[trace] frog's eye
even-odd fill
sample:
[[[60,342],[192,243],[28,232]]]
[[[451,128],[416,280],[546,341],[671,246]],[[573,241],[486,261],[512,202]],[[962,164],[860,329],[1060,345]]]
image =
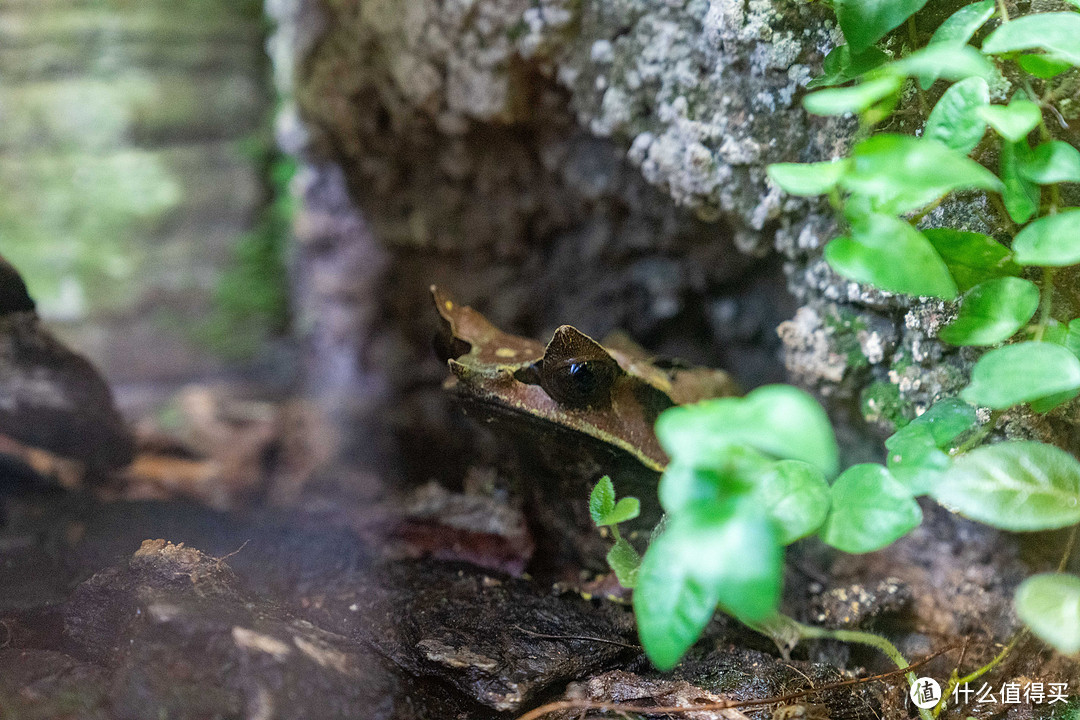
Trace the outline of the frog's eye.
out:
[[[562,404],[573,407],[604,405],[610,403],[610,392],[618,373],[618,366],[613,361],[595,360],[575,360],[571,359],[550,368],[545,366],[541,378],[541,386],[552,398]]]

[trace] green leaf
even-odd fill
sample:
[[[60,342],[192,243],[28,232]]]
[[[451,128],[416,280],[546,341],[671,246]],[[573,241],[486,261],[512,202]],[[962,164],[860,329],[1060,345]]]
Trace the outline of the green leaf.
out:
[[[1023,342],[988,351],[982,356],[971,370],[971,384],[962,391],[961,397],[971,403],[1001,410],[1052,395],[1080,388],[1080,360],[1065,348],[1052,343]]]
[[[704,583],[692,574],[694,559],[686,557],[685,549],[681,546],[686,541],[664,532],[653,541],[646,551],[640,566],[633,596],[633,604],[640,639],[647,656],[658,669],[667,670],[672,669],[697,639],[714,614],[719,598],[719,589],[715,583]]]
[[[886,440],[887,456],[887,468],[894,477],[908,488],[913,495],[921,495],[929,492],[951,465],[951,458],[935,444],[932,432],[926,425],[913,425],[909,424]]]
[[[952,442],[962,434],[971,430],[977,425],[976,409],[969,404],[957,398],[944,398],[934,403],[923,413],[911,421],[907,427],[926,427],[930,431],[932,440],[935,446],[943,449],[951,446]]]
[[[860,54],[852,55],[849,45],[844,44],[837,47],[828,53],[823,62],[822,75],[813,79],[807,84],[807,88],[813,88],[840,85],[858,77],[888,61],[889,56],[879,49],[874,47],[868,48]]]
[[[607,562],[615,574],[620,586],[629,589],[636,587],[641,558],[635,549],[624,538],[619,538],[606,555]]]
[[[1068,390],[1031,401],[1029,405],[1032,411],[1038,413],[1046,413],[1080,395],[1080,388],[1076,389]]]
[[[831,267],[842,276],[892,292],[952,299],[957,295],[957,288],[944,262],[927,239],[910,224],[889,215],[872,215],[855,228],[858,232],[852,237],[840,237],[829,242],[824,251],[824,257]]]
[[[943,450],[950,447],[957,438],[973,429],[977,424],[975,408],[956,398],[945,398],[937,402],[885,441],[887,452],[887,467],[897,480],[903,482],[916,495],[925,494],[939,481],[942,475],[951,465],[951,459]]]
[[[986,281],[969,290],[963,297],[958,317],[940,331],[939,338],[951,344],[961,346],[984,346],[996,344],[1009,338],[1028,322],[1038,309],[1040,298],[1039,288],[1030,281],[1013,277],[1003,277]]]
[[[966,45],[971,38],[994,13],[994,0],[983,0],[962,7],[943,22],[934,33],[929,42],[931,44],[944,43],[960,45]]]
[[[1017,531],[1043,530],[1064,527],[1080,522],[1080,463],[1069,454],[1051,445],[1029,441],[1010,441],[977,448],[954,459],[953,468],[931,494],[942,505],[969,518],[1004,530]]]
[[[986,81],[978,77],[971,77],[956,83],[948,88],[935,105],[927,120],[924,132],[924,138],[938,141],[950,148],[966,155],[976,147],[984,135],[986,124],[977,114],[977,108],[989,105],[989,89]]]
[[[699,636],[719,603],[738,618],[751,622],[771,616],[778,605],[783,561],[783,552],[772,524],[750,504],[744,504],[721,516],[690,512],[671,517],[666,528],[650,545],[641,564],[633,600],[641,641],[650,660],[660,669],[671,669]]]
[[[954,230],[949,228],[935,228],[922,231],[924,235],[942,258],[956,282],[959,290],[964,292],[989,278],[1018,275],[1022,269],[1011,260],[1011,252],[999,242],[981,233]]]
[[[619,500],[611,512],[605,516],[603,525],[614,525],[637,518],[640,514],[640,503],[638,499],[633,497],[625,497]]]
[[[692,466],[709,467],[723,461],[730,445],[745,445],[778,458],[802,460],[816,466],[827,476],[835,475],[838,465],[838,450],[829,419],[819,404],[806,392],[787,385],[768,385],[757,388],[742,398],[725,398],[671,408],[661,413],[656,425],[656,435],[672,460]]]
[[[1003,200],[1010,218],[1018,224],[1027,222],[1038,209],[1040,200],[1040,191],[1038,186],[1024,178],[1020,173],[1019,168],[1028,162],[1031,151],[1025,140],[1015,143],[1002,141],[1000,153],[1000,172],[1004,187],[1002,194]]]
[[[1058,573],[1046,573],[1029,577],[1020,584],[1015,594],[1015,606],[1018,617],[1042,640],[1064,654],[1074,654],[1080,651],[1080,576]]]
[[[934,140],[903,135],[881,133],[859,143],[853,149],[854,167],[840,181],[841,186],[851,192],[867,197],[876,210],[883,213],[898,214],[918,209],[955,190],[966,189],[979,189],[1000,191],[1002,184],[994,174],[960,153]]]
[[[1080,182],[1080,151],[1063,141],[1050,141],[1036,147],[1030,157],[1019,165],[1020,175],[1029,181],[1043,185],[1061,182]]]
[[[1066,266],[1080,263],[1080,208],[1072,208],[1058,214],[1045,216],[1033,221],[1019,232],[1013,242],[1014,259],[1019,265]]]
[[[978,107],[975,112],[989,124],[1004,138],[1010,142],[1018,142],[1022,140],[1038,125],[1042,118],[1041,111],[1038,105],[1028,99],[1011,101],[1007,106],[999,105],[989,105]]]
[[[903,78],[890,75],[865,81],[851,87],[835,88],[816,91],[803,98],[803,107],[812,114],[830,116],[864,112],[887,97],[897,94],[903,83]]]
[[[590,495],[589,504],[589,510],[592,520],[598,527],[608,524],[604,520],[615,509],[615,493],[612,481],[609,476],[603,476],[595,485]]]
[[[1068,61],[1041,54],[1025,54],[1017,58],[1017,62],[1024,71],[1041,79],[1050,79],[1072,68],[1073,64]]]
[[[829,505],[829,486],[820,470],[810,464],[795,460],[781,460],[754,480],[752,495],[771,518],[780,532],[780,542],[785,546],[816,531],[825,520]]]
[[[982,52],[990,54],[998,54],[1020,50],[1042,49],[1057,59],[1068,61],[1075,65],[1080,65],[1080,14],[1069,12],[1052,12],[1022,16],[1003,24],[988,36],[982,46]]]
[[[779,187],[789,194],[800,196],[810,196],[824,194],[832,190],[842,176],[851,167],[851,160],[846,158],[838,161],[810,163],[780,163],[772,164],[767,167],[767,174]]]
[[[895,28],[924,6],[928,0],[834,0],[833,6],[843,33],[855,53],[861,52],[881,39],[886,33]]]
[[[832,510],[821,534],[823,542],[847,553],[866,553],[885,547],[918,525],[922,518],[922,513],[910,490],[892,476],[885,467],[872,463],[854,465],[840,475],[831,488]]]
[[[689,508],[700,507],[724,508],[732,498],[747,494],[753,478],[766,471],[773,461],[755,450],[735,442],[707,438],[703,434],[696,437],[715,445],[710,449],[702,448],[702,454],[690,456],[674,457],[663,473],[658,488],[659,501],[666,512],[679,513]]]
[[[1080,319],[1075,319],[1068,322],[1067,330],[1062,342],[1062,344],[1074,354],[1080,357]]]
[[[941,43],[934,45],[930,45],[884,66],[879,72],[905,76],[919,76],[921,84],[928,88],[937,79],[960,80],[971,77],[991,78],[995,75],[993,66],[981,53],[969,46]]]

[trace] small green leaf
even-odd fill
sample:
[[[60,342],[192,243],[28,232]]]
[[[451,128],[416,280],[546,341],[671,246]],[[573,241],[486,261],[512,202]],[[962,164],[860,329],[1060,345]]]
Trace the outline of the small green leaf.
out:
[[[1066,266],[1080,263],[1080,208],[1071,208],[1057,214],[1042,217],[1030,223],[1019,232],[1013,242],[1014,259],[1019,265]]]
[[[853,56],[849,45],[844,44],[836,47],[828,53],[823,62],[822,75],[813,79],[807,84],[807,88],[814,88],[841,85],[866,73],[887,62],[890,57],[876,47],[868,48],[863,52]]]
[[[987,82],[979,77],[971,77],[956,83],[948,88],[935,105],[927,120],[923,136],[928,139],[936,140],[950,148],[966,155],[976,147],[985,133],[986,123],[977,114],[977,109],[989,105],[989,90]]]
[[[971,77],[992,78],[994,74],[994,67],[981,53],[969,46],[941,43],[934,45],[930,45],[884,66],[879,72],[905,76],[918,76],[921,84],[925,81],[925,87],[929,87],[937,79],[960,80]]]
[[[1013,277],[1003,277],[985,281],[965,293],[957,318],[939,332],[939,338],[953,345],[966,346],[984,346],[996,344],[1009,338],[1029,321],[1038,308],[1040,299],[1039,288],[1030,281]]]
[[[1052,343],[1023,342],[988,351],[978,361],[971,371],[971,384],[960,393],[963,399],[974,404],[1002,410],[1012,406],[1080,388],[1080,360],[1065,348]]]
[[[590,495],[589,504],[589,510],[592,520],[598,527],[608,524],[604,520],[615,509],[615,493],[612,481],[609,476],[603,476],[595,485]]]
[[[989,105],[978,107],[975,112],[989,124],[1004,138],[1010,142],[1018,142],[1022,140],[1040,123],[1042,117],[1040,107],[1029,100],[1014,100],[1006,106],[1000,105]]]
[[[1015,143],[1002,141],[1000,153],[1000,171],[1003,184],[1002,197],[1010,218],[1018,224],[1027,222],[1038,209],[1040,200],[1040,191],[1038,186],[1024,178],[1020,173],[1019,168],[1028,162],[1031,151],[1025,140]]]
[[[633,600],[642,645],[651,661],[660,669],[671,669],[697,638],[711,617],[718,602],[738,618],[752,622],[773,615],[778,604],[783,561],[783,553],[772,524],[751,505],[745,503],[726,514],[713,515],[690,511],[670,518],[667,527],[650,545],[641,564]]]
[[[962,154],[934,140],[887,133],[881,133],[859,143],[851,150],[855,165],[840,181],[841,186],[851,192],[867,197],[876,210],[883,213],[898,214],[918,209],[955,190],[968,189],[1001,190],[1002,184],[993,173]]]
[[[608,564],[614,572],[619,583],[624,588],[631,589],[636,586],[641,558],[635,549],[623,538],[619,538],[609,551],[606,557]]]
[[[833,6],[844,35],[854,52],[861,52],[881,39],[886,33],[895,28],[924,6],[928,0],[835,0]]]
[[[1046,573],[1029,577],[1020,584],[1015,594],[1015,606],[1018,617],[1042,640],[1064,654],[1074,654],[1080,651],[1080,578],[1074,575],[1057,573]]]
[[[934,403],[923,413],[911,421],[907,427],[925,427],[929,429],[934,445],[943,449],[949,447],[954,440],[962,434],[971,430],[977,425],[976,409],[969,404],[957,398],[944,398]]]
[[[1025,54],[1017,58],[1017,62],[1024,71],[1041,79],[1050,79],[1072,68],[1073,64],[1068,61],[1041,54]]]
[[[787,385],[768,385],[757,388],[742,398],[726,398],[675,407],[664,411],[657,420],[656,429],[658,439],[673,461],[692,466],[711,467],[724,462],[731,445],[743,445],[779,458],[802,460],[816,466],[827,476],[835,475],[838,465],[838,450],[829,420],[821,406],[806,392]]]
[[[1029,181],[1043,185],[1061,182],[1080,182],[1080,151],[1063,141],[1050,141],[1036,147],[1029,158],[1019,165],[1019,174]]]
[[[1069,454],[1051,445],[1028,441],[1008,441],[975,449],[954,459],[953,466],[943,482],[933,488],[931,495],[945,507],[977,521],[1005,530],[1016,531],[1044,530],[1064,527],[1080,522],[1080,463]]]
[[[779,530],[781,544],[787,545],[816,531],[825,520],[829,505],[829,486],[820,470],[807,463],[795,460],[781,460],[754,480],[752,495],[760,503]]]
[[[834,188],[841,177],[851,166],[851,160],[846,158],[838,161],[810,163],[780,163],[772,164],[767,167],[767,174],[779,187],[789,194],[800,196],[811,196],[825,194]]]
[[[824,543],[848,553],[866,553],[885,547],[918,525],[922,518],[922,513],[910,490],[892,476],[886,468],[877,464],[867,463],[853,466],[840,475],[832,486],[831,493],[832,508],[821,536]]]
[[[638,499],[633,497],[624,497],[618,501],[614,508],[604,519],[604,525],[614,525],[637,518],[640,514],[640,503]]]
[[[927,239],[910,224],[889,215],[872,215],[857,227],[858,232],[852,237],[840,237],[829,242],[824,251],[824,258],[836,272],[852,280],[873,285],[887,291],[922,296],[930,296],[952,299],[957,295],[957,288],[944,262]]]
[[[930,44],[945,43],[960,45],[966,45],[971,38],[994,13],[994,0],[983,0],[963,7],[954,13],[941,24],[931,37]]]
[[[1011,252],[999,242],[986,235],[979,233],[954,230],[949,228],[933,228],[922,232],[945,262],[957,284],[959,290],[964,292],[989,278],[1018,275],[1022,269],[1011,260]]]
[[[1041,49],[1058,59],[1070,62],[1074,65],[1080,65],[1080,14],[1069,12],[1053,12],[1022,16],[1003,24],[988,36],[982,46],[983,53],[998,54],[1020,50]]]
[[[887,467],[894,477],[908,488],[913,495],[921,495],[929,492],[951,465],[950,457],[936,445],[931,430],[925,425],[914,425],[910,424],[886,440],[887,456]]]
[[[975,408],[956,398],[945,398],[937,402],[885,441],[887,452],[887,466],[891,473],[917,495],[925,494],[936,484],[951,465],[951,459],[943,450],[950,447],[957,438],[973,429],[977,424]]]
[[[804,97],[803,102],[804,109],[813,114],[829,116],[863,112],[890,96],[897,94],[903,83],[903,77],[889,75],[862,82],[852,87],[832,88],[814,92]]]

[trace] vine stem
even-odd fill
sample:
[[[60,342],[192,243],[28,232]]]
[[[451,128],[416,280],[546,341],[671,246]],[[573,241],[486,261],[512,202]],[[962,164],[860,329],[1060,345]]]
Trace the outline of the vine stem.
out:
[[[1053,294],[1053,280],[1056,268],[1048,266],[1043,267],[1040,307],[1040,314],[1038,323],[1035,329],[1034,341],[1042,341],[1046,329],[1051,318]]]
[[[1026,626],[1016,633],[1005,647],[988,663],[963,677],[958,677],[955,670],[953,675],[942,694],[942,701],[933,710],[932,715],[935,719],[945,707],[944,698],[948,697],[959,685],[973,682],[1000,664],[1016,646],[1019,642],[1027,636],[1028,632]]]
[[[872,633],[856,630],[834,629],[821,628],[807,625],[791,620],[793,627],[797,629],[800,635],[800,639],[830,639],[870,646],[880,651],[888,657],[901,669],[908,669],[911,665],[894,644],[886,638]],[[933,720],[933,716],[929,709],[919,708],[919,714],[922,720]],[[904,674],[910,686],[914,685],[917,679],[914,673],[910,671]]]
[[[1010,19],[1007,8],[1005,4],[1004,0],[997,0],[997,7],[1003,23],[1007,23]]]

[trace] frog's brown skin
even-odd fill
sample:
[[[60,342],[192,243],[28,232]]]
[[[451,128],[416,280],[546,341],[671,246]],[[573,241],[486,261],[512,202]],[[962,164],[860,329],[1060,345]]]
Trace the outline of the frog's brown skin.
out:
[[[659,518],[655,485],[668,460],[652,431],[657,415],[670,406],[739,393],[737,386],[726,372],[656,361],[626,338],[618,336],[601,344],[569,325],[560,326],[547,344],[502,332],[472,308],[455,303],[444,291],[431,287],[436,307],[445,324],[439,346],[452,374],[443,386],[462,402],[467,412],[477,416],[498,434],[513,442],[530,477],[524,479],[543,556],[546,535],[557,547],[554,554],[601,570],[608,545],[591,525],[586,504],[591,485],[603,474],[610,474],[620,496],[633,495],[642,500],[642,517],[628,529],[648,531]]]

